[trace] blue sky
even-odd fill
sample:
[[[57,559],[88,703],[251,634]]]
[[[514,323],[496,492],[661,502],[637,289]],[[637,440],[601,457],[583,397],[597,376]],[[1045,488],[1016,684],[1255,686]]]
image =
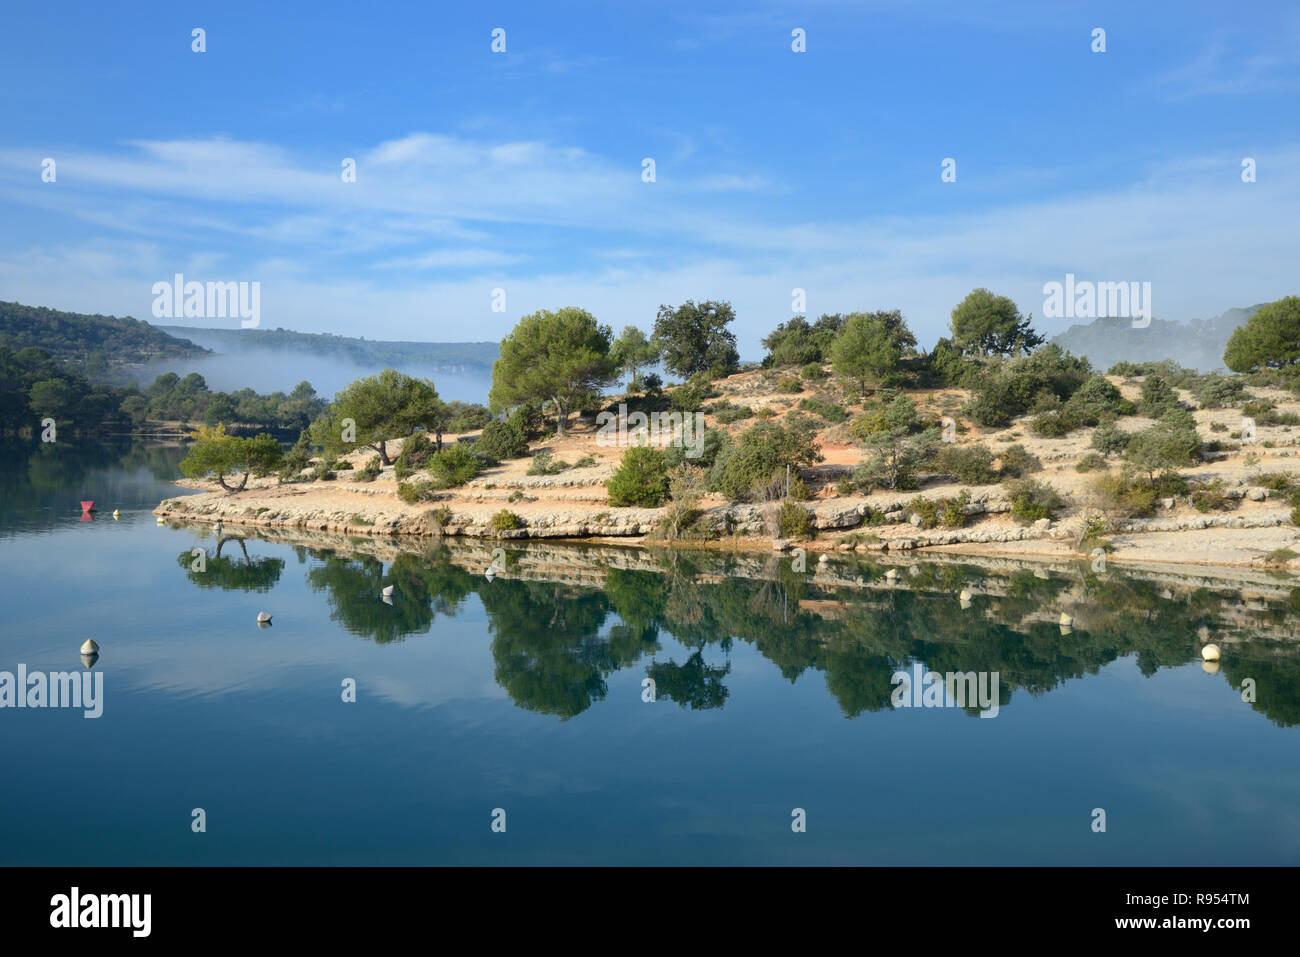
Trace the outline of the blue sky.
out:
[[[805,288],[808,313],[901,307],[924,346],[944,332],[952,306],[975,285],[992,287],[1041,318],[1044,284],[1073,271],[1080,279],[1151,281],[1155,316],[1182,320],[1300,292],[1300,5],[1280,3],[709,3],[533,3],[486,4],[9,4],[0,40],[0,299],[150,319],[153,284],[182,271],[188,280],[261,282],[263,326],[407,340],[499,339],[526,311],[582,305],[607,324],[651,326],[659,304],[721,297],[735,303],[742,356],[758,356],[758,338],[791,315],[791,289]],[[1241,182],[1242,158],[1257,161],[1257,183]],[[206,29],[207,52],[191,52],[192,28]],[[357,182],[341,182],[343,158],[357,160]],[[506,53],[491,52],[491,30],[506,30]],[[791,51],[792,29],[806,30],[807,53]],[[1106,53],[1091,52],[1093,28],[1106,29]],[[940,182],[941,162],[955,159],[957,182]],[[57,181],[41,182],[43,158],[56,160]],[[656,182],[642,182],[642,158],[655,158]],[[492,289],[506,289],[506,312],[492,312]],[[1044,332],[1064,331],[1067,320],[1040,320]]]

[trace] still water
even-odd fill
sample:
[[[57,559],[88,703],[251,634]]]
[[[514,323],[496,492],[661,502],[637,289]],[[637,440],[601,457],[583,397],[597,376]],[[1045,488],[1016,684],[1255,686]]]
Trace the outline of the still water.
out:
[[[94,637],[104,684],[102,717],[51,708],[0,709],[0,864],[813,864],[1300,864],[1300,591],[1285,577],[1223,585],[1193,569],[1138,577],[1080,567],[913,560],[889,583],[883,564],[851,556],[799,573],[778,558],[509,543],[504,574],[486,579],[492,543],[396,544],[335,536],[244,538],[238,529],[157,525],[149,510],[175,489],[177,448],[62,444],[9,446],[0,460],[0,672],[82,670],[78,646]],[[896,707],[893,674],[923,669],[997,676],[996,717],[981,718],[979,707]],[[1225,648],[1220,669],[1207,673],[1197,651],[1205,639]],[[81,520],[80,499],[96,500],[94,519]],[[1056,623],[1063,610],[1076,620],[1067,634]],[[493,831],[494,809],[504,811],[505,833]],[[343,701],[346,680],[355,681],[356,702]],[[207,831],[191,827],[201,807]]]

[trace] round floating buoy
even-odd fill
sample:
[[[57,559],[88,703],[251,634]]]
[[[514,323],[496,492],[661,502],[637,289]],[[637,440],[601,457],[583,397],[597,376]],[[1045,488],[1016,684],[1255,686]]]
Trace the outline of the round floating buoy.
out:
[[[165,524],[166,521],[164,517],[160,516],[156,518],[156,524],[160,526]]]
[[[1221,651],[1217,645],[1213,644],[1207,644],[1201,650],[1202,659],[1207,662],[1217,661],[1220,659]]]
[[[963,602],[970,602],[973,596],[968,590],[962,589],[959,594],[959,599]]]
[[[897,570],[893,568],[889,568],[885,574],[885,578],[890,581],[893,581],[897,579]]]
[[[1202,666],[1203,670],[1208,674],[1217,674],[1220,669],[1220,663],[1216,660],[1214,661],[1203,661]]]
[[[1067,613],[1062,612],[1059,619],[1059,624],[1063,627],[1071,627],[1073,623],[1072,619]]]
[[[83,655],[97,655],[99,651],[99,647],[93,639],[87,639],[80,648],[80,653]]]
[[[387,585],[382,590],[382,597],[387,598],[391,598],[394,592],[394,585]]]
[[[120,512],[118,509],[114,509],[112,513],[112,517],[116,520],[120,518]]]
[[[821,554],[818,559],[818,563],[826,563],[829,561],[829,557],[825,554]]]
[[[80,657],[84,667],[90,669],[96,662],[99,656],[96,654],[82,654]]]
[[[264,612],[260,612],[257,617],[258,623],[270,623],[272,619],[272,615],[268,613]]]
[[[486,578],[489,580],[493,579],[496,575],[495,566],[489,565],[484,573]]]

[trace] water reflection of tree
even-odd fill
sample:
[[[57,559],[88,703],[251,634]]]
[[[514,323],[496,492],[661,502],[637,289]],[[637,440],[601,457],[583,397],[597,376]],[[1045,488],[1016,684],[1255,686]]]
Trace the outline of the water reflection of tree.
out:
[[[186,577],[193,583],[202,588],[217,588],[225,590],[267,593],[279,580],[286,564],[284,559],[276,557],[265,557],[254,559],[249,556],[244,538],[232,536],[218,538],[215,553],[204,552],[202,564],[195,568],[197,558],[192,551],[183,551],[177,558],[178,564],[186,570]],[[242,559],[223,556],[222,551],[231,540],[238,543]]]
[[[455,615],[464,597],[474,590],[473,576],[447,561],[446,552],[436,548],[421,554],[403,553],[396,558],[386,575],[382,561],[372,556],[342,557],[327,549],[317,552],[320,563],[308,571],[307,579],[313,590],[326,593],[331,607],[331,618],[353,633],[383,643],[400,640],[409,635],[427,632],[438,614]],[[393,585],[392,603],[384,602],[382,592],[387,585]]]
[[[454,614],[467,594],[477,592],[488,614],[496,679],[520,707],[568,719],[606,697],[608,676],[651,656],[645,673],[655,681],[657,696],[693,710],[725,706],[730,663],[711,658],[710,649],[727,655],[736,640],[748,642],[792,683],[807,672],[820,672],[846,717],[892,708],[893,675],[919,661],[934,672],[998,672],[1000,707],[1009,704],[1015,691],[1038,696],[1132,654],[1143,674],[1199,660],[1200,633],[1213,637],[1224,628],[1219,607],[1233,596],[1227,591],[1202,590],[1167,599],[1157,583],[1111,575],[1102,580],[1085,572],[994,576],[970,566],[919,564],[896,586],[884,587],[883,568],[863,564],[857,571],[875,587],[824,587],[776,560],[756,579],[733,574],[733,560],[695,554],[664,555],[657,570],[607,570],[603,589],[500,577],[491,583],[452,564],[453,553],[444,547],[420,556],[402,555],[385,576],[377,559],[345,559],[329,554],[309,574],[314,586],[329,590],[337,618],[355,632],[382,641],[427,628],[436,613]],[[1225,659],[1225,678],[1254,677],[1260,690],[1255,707],[1282,725],[1300,721],[1300,663],[1292,646],[1266,656],[1238,644]],[[688,648],[684,661],[656,659],[664,632]],[[1063,635],[1055,620],[1067,598],[1076,618],[1075,629]],[[396,588],[393,607],[377,597],[386,582]],[[957,594],[967,585],[979,592],[964,608]]]

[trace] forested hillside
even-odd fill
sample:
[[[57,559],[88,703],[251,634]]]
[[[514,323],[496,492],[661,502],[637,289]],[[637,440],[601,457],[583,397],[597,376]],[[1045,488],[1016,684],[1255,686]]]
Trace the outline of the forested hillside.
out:
[[[183,338],[177,338],[145,321],[126,317],[82,314],[0,301],[0,346],[17,352],[30,347],[39,348],[56,359],[93,378],[102,377],[115,368],[171,357],[193,357],[207,354],[207,350]]]

